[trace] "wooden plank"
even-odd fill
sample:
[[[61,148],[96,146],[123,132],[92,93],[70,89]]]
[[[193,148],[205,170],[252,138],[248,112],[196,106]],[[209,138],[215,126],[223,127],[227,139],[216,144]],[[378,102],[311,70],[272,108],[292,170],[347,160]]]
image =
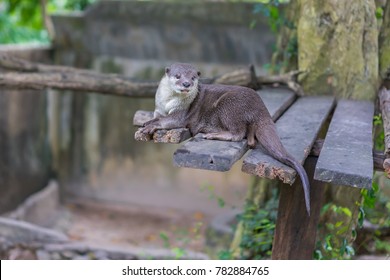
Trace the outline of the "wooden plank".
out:
[[[195,137],[180,148],[174,153],[174,164],[179,167],[185,167],[210,170],[219,171],[228,171],[236,161],[242,157],[248,149],[246,139],[240,142],[220,141],[202,139],[201,137]],[[270,88],[259,92],[259,93],[273,118],[276,118],[282,114],[285,109],[289,107],[291,103],[295,100],[295,94],[290,90],[282,88]]]
[[[321,151],[315,173],[315,179],[340,185],[345,185],[363,188],[371,188],[373,173],[373,155],[372,126],[374,110],[373,102],[365,101],[341,100],[339,101],[333,117]]]
[[[155,143],[166,143],[177,144],[182,142],[192,137],[188,129],[184,128],[181,128],[169,130],[159,130],[157,131],[152,135],[141,133],[141,128],[135,132],[135,137],[134,135],[135,140],[140,141],[152,141]]]
[[[177,128],[179,129],[165,130],[159,130],[154,133],[153,136],[146,134],[140,132],[140,128],[134,135],[135,140],[140,141],[152,141],[156,143],[168,143],[177,144],[182,142],[190,138],[191,138],[191,134],[187,128]],[[139,110],[135,113],[133,120],[133,126],[142,126],[146,122],[153,119],[153,112],[149,111]]]
[[[133,118],[133,125],[136,126],[143,126],[144,123],[152,119],[153,119],[153,112],[151,111],[137,110]]]
[[[312,259],[315,246],[317,226],[319,219],[324,197],[325,183],[314,180],[313,177],[317,158],[309,156],[304,166],[308,174],[311,187],[310,198],[312,207],[310,216],[307,215],[305,205],[303,189],[300,180],[297,180],[292,187],[282,187],[279,202],[278,214],[274,237],[272,253],[272,259],[277,260],[285,260]]]
[[[278,88],[272,88],[268,87],[258,91],[258,92],[270,114],[273,120],[276,121],[283,113],[294,101],[296,98],[296,96],[290,89],[282,87]]]
[[[334,97],[303,97],[298,99],[280,119],[276,123],[277,130],[283,144],[289,153],[296,158],[299,162],[303,163],[306,158],[309,154],[319,132],[327,117],[334,106]],[[271,179],[279,178],[285,183],[291,184],[295,181],[296,174],[295,170],[281,163],[265,153],[260,149],[253,149],[243,161],[242,171],[250,174]]]

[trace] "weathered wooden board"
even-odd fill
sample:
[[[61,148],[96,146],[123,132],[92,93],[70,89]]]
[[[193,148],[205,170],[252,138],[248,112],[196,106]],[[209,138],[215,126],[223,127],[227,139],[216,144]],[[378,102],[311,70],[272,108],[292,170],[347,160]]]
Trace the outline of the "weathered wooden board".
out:
[[[259,91],[258,92],[269,112],[273,120],[276,121],[283,113],[294,101],[296,98],[296,96],[290,89],[281,87],[279,88],[265,88]]]
[[[192,137],[189,130],[185,128],[181,128],[169,130],[159,130],[157,131],[152,135],[145,134],[141,132],[141,128],[135,132],[135,137],[134,135],[135,140],[140,141],[152,141],[152,139],[154,143],[168,143],[177,144],[182,142]]]
[[[137,110],[133,118],[133,125],[136,126],[143,126],[144,123],[152,119],[153,119],[153,112],[151,111]]]
[[[201,136],[197,136],[189,141],[174,153],[174,164],[177,166],[218,171],[228,171],[236,161],[242,157],[248,149],[246,140],[239,142],[221,141],[201,139]],[[263,90],[259,93],[273,118],[275,119],[282,114],[285,109],[288,108],[295,99],[295,95],[291,90],[276,88],[272,89]]]
[[[373,170],[373,154],[372,125],[374,110],[373,102],[365,101],[341,100],[339,101],[326,136],[317,164],[315,174],[315,179],[335,184],[353,186],[363,188],[370,188],[372,184]]]
[[[155,132],[153,136],[151,135],[141,133],[139,129],[134,136],[135,140],[140,141],[152,141],[156,143],[170,143],[177,144],[189,139],[191,135],[188,129],[184,128],[177,128],[179,129],[165,130],[160,130]],[[146,122],[153,119],[153,112],[149,111],[139,110],[135,113],[133,120],[133,126],[142,126]]]
[[[312,146],[321,128],[334,105],[334,97],[301,97],[296,101],[276,123],[277,130],[283,144],[289,153],[296,158],[299,162],[303,163],[306,158],[309,154]],[[285,183],[291,184],[295,181],[296,174],[295,170],[281,163],[265,153],[260,149],[253,149],[243,161],[242,171],[251,174],[271,179],[279,178]]]
[[[247,141],[245,140],[239,142],[223,141],[209,140],[203,139],[201,134],[198,135],[185,144],[174,152],[174,164],[179,167],[186,167],[209,170],[220,171],[228,171],[236,161],[240,159],[247,150]]]

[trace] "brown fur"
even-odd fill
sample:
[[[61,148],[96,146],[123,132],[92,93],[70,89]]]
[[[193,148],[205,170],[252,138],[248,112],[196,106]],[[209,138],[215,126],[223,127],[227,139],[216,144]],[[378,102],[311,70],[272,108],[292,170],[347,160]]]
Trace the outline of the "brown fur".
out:
[[[302,180],[305,194],[306,206],[308,212],[310,215],[310,188],[307,175],[302,165],[295,160],[284,148],[277,134],[275,125],[267,109],[258,94],[253,90],[249,88],[239,86],[223,85],[211,85],[199,83],[197,96],[191,104],[188,110],[178,110],[164,117],[154,119],[146,123],[143,132],[151,134],[158,129],[169,129],[185,127],[189,128],[193,136],[199,133],[204,133],[204,138],[209,139],[232,141],[240,141],[245,138],[247,138],[249,146],[254,147],[257,141],[269,154],[278,160],[296,169]],[[180,69],[174,65],[170,67],[176,72],[184,69],[186,64],[180,64]],[[195,75],[192,72],[188,75]],[[181,73],[189,73],[184,71]]]

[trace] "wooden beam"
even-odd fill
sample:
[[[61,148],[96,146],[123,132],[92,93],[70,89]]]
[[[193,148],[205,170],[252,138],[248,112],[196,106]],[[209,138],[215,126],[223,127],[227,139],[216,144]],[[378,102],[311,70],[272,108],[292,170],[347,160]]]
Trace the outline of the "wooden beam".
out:
[[[174,164],[177,166],[218,171],[228,171],[236,161],[242,157],[248,149],[246,140],[239,142],[223,141],[207,140],[200,137],[196,137],[189,141],[174,153]],[[272,117],[275,119],[282,114],[285,109],[295,100],[295,94],[289,90],[276,88],[270,88],[265,90],[261,90],[259,93],[263,100]]]
[[[315,173],[315,179],[339,185],[355,186],[361,188],[371,188],[372,184],[373,170],[373,142],[372,137],[374,106],[372,102],[367,101],[339,100],[327,133],[318,161]]]
[[[325,122],[333,107],[335,101],[333,97],[301,97],[289,108],[276,123],[277,130],[283,144],[289,153],[295,157],[299,162],[303,163],[310,152],[320,130]],[[279,178],[285,183],[291,184],[295,181],[296,174],[295,170],[279,162],[259,149],[253,149],[243,161],[242,171],[254,175],[271,179]]]
[[[300,180],[295,182],[292,186],[282,186],[279,201],[278,215],[276,225],[273,244],[272,255],[272,260],[297,260],[312,259],[315,246],[317,227],[324,198],[325,188],[325,183],[313,180],[313,176],[317,158],[309,156],[304,165],[310,179],[311,190],[310,194],[311,206],[311,216],[307,215],[305,206],[303,189]]]

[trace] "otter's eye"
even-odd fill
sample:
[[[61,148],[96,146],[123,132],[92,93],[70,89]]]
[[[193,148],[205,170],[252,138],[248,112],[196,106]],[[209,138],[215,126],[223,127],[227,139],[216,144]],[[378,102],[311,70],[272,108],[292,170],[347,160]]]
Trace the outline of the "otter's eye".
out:
[[[181,75],[179,74],[175,75],[176,80],[177,79],[180,79]]]
[[[197,77],[192,77],[193,82],[196,78]]]

